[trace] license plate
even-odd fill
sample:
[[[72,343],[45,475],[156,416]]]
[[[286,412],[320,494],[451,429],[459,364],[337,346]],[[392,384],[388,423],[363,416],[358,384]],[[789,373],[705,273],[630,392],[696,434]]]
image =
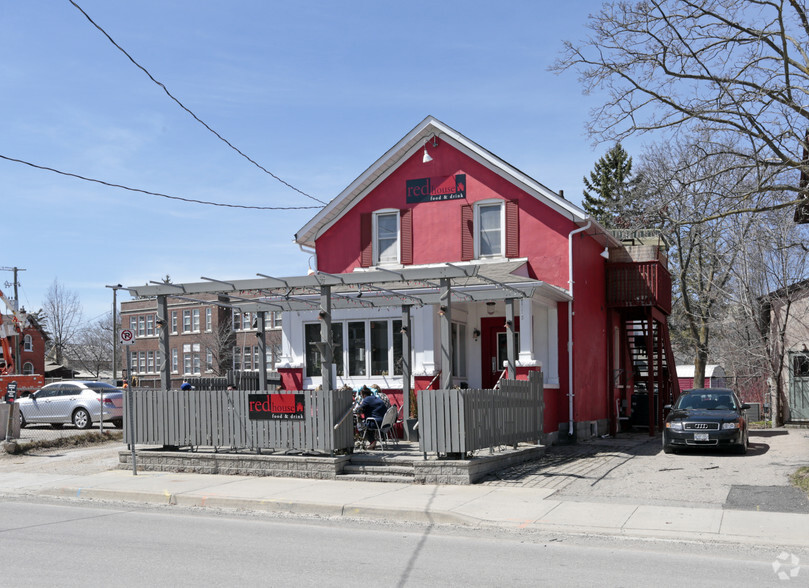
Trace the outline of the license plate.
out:
[[[694,440],[697,441],[708,441],[709,439],[709,434],[707,433],[694,433]]]

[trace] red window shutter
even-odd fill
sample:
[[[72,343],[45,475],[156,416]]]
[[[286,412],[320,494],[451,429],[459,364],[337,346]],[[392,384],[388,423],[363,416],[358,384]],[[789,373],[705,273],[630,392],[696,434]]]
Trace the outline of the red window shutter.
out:
[[[400,210],[400,260],[403,265],[408,265],[413,264],[413,238],[412,215],[412,209]]]
[[[474,217],[472,205],[463,205],[461,208],[461,261],[471,261],[474,257],[474,230],[473,221]]]
[[[505,250],[505,254],[507,258],[514,258],[519,257],[519,206],[517,201],[507,201],[505,204]]]
[[[360,242],[361,256],[360,261],[361,267],[370,267],[373,262],[372,229],[372,213],[364,213],[360,215],[361,227],[360,234],[361,244]]]

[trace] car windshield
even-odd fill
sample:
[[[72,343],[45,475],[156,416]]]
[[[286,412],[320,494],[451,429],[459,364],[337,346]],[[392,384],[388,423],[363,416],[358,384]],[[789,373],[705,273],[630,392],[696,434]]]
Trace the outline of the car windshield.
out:
[[[736,404],[732,395],[726,393],[715,393],[706,392],[702,393],[696,393],[684,394],[680,396],[677,402],[677,408],[682,409],[721,410],[727,410],[736,409]]]

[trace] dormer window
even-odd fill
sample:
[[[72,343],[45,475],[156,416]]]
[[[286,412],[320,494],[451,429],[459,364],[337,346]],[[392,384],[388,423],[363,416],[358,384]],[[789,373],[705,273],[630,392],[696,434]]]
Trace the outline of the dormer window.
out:
[[[388,211],[383,210],[374,213],[373,231],[374,255],[374,265],[399,263],[399,214],[398,210]]]

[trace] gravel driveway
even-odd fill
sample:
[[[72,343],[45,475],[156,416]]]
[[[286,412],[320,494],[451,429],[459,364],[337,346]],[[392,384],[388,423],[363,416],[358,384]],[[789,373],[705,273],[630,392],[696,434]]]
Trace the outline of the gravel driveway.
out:
[[[488,477],[482,484],[501,486],[537,486],[557,489],[554,497],[562,500],[680,506],[692,506],[787,512],[809,512],[809,499],[799,490],[791,486],[788,478],[799,466],[809,466],[809,431],[800,429],[764,429],[750,431],[750,445],[747,455],[701,450],[670,454],[662,453],[660,436],[649,437],[647,433],[623,433],[614,438],[596,439],[572,445],[551,446],[541,460],[504,470]]]

